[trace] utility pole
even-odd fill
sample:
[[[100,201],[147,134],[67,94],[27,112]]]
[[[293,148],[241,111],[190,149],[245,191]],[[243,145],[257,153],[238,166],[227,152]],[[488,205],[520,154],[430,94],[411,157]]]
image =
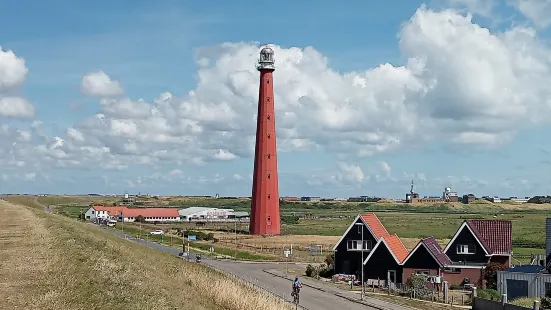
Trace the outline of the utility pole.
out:
[[[236,260],[237,244],[237,218],[234,218],[234,233],[235,241],[234,256],[234,260]]]
[[[363,302],[364,296],[364,228],[362,224],[362,231],[361,235],[362,243],[361,248],[361,254],[362,258],[361,263],[361,279],[362,283],[361,290],[361,299]]]
[[[362,223],[358,223],[354,224],[361,228],[361,275],[361,300],[365,299],[364,298],[364,224]]]

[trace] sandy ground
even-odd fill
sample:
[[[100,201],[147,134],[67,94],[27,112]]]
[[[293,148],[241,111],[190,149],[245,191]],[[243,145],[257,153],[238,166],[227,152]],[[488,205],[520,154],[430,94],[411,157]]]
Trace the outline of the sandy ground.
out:
[[[237,235],[238,243],[251,245],[271,247],[275,247],[279,248],[291,244],[302,246],[321,245],[327,248],[332,248],[337,243],[341,236],[326,236],[304,235],[289,235],[265,237],[259,236],[243,236]],[[401,238],[404,245],[408,250],[412,250],[420,240],[416,238]],[[236,237],[231,234],[219,232],[213,232],[216,238],[230,241]],[[443,248],[447,245],[448,239],[438,240],[438,241]]]

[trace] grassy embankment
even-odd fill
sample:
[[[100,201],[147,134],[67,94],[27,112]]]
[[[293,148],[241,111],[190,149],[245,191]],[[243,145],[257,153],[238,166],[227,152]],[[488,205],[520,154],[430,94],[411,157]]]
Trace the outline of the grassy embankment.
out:
[[[186,262],[177,258],[119,238],[94,226],[78,222],[67,218],[45,213],[39,206],[28,207],[0,201],[0,262],[0,309],[87,309],[91,307],[95,309],[264,309],[285,309],[289,307],[272,296],[254,289],[233,278],[228,277],[205,266]]]

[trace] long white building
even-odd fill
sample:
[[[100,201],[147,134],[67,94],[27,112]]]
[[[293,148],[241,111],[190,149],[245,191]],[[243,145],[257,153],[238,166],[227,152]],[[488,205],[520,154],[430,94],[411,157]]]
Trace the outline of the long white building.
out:
[[[182,221],[197,220],[217,220],[230,218],[234,214],[234,210],[232,209],[211,208],[205,207],[191,207],[179,210],[180,217]]]

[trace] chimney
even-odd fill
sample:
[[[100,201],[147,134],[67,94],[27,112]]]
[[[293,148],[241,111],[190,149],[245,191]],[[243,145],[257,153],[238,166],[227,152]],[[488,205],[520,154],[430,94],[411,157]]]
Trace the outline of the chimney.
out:
[[[550,265],[548,264],[551,263],[551,256],[550,258],[551,250],[551,217],[547,217],[549,218],[546,218],[546,232],[545,247],[545,251],[546,257],[545,255],[546,265]]]

